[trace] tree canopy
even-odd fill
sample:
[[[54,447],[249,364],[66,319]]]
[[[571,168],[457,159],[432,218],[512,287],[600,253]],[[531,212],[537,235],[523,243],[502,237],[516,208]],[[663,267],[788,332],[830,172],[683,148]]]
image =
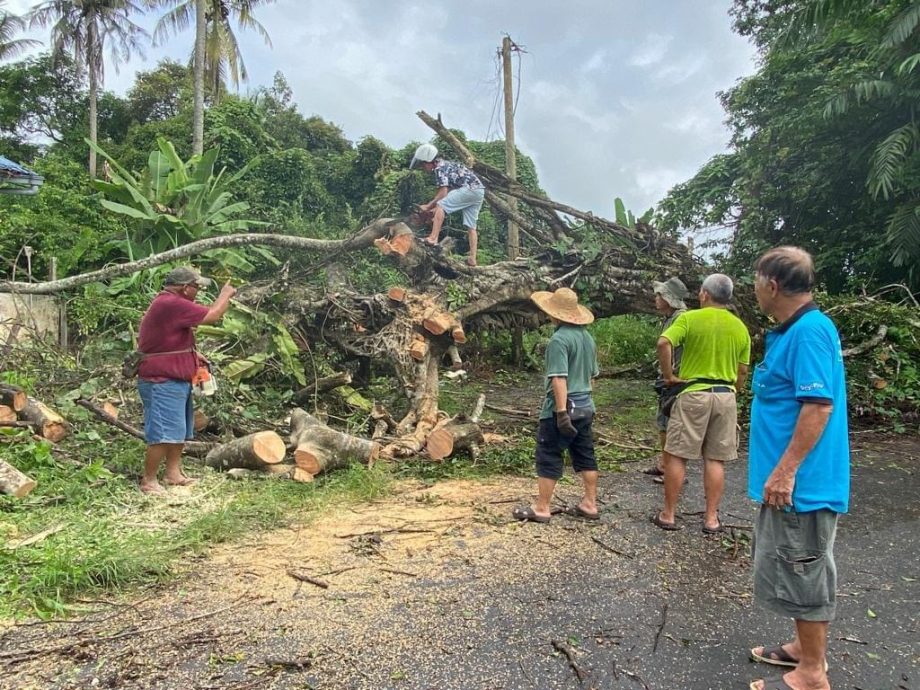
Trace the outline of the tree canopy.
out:
[[[748,266],[764,248],[790,242],[808,248],[816,256],[821,282],[831,292],[903,281],[920,286],[920,180],[918,176],[920,135],[914,114],[918,83],[920,1],[910,0],[850,2],[846,0],[737,0],[732,11],[735,31],[752,39],[761,53],[758,72],[720,95],[731,132],[730,151],[710,159],[693,178],[673,188],[660,205],[658,222],[667,229],[696,231],[723,228],[721,249],[731,266]]]

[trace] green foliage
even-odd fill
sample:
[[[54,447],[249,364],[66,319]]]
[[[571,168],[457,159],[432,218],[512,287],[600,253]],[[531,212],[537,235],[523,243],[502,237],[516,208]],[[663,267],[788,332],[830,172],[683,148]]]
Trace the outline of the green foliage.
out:
[[[920,141],[914,115],[920,73],[915,72],[913,27],[920,1],[900,0],[890,3],[799,0],[777,3],[762,0],[736,0],[733,12],[737,32],[752,37],[762,52],[760,70],[721,96],[733,132],[731,153],[716,156],[690,180],[672,189],[659,209],[658,226],[671,230],[723,230],[715,238],[726,250],[727,271],[744,272],[762,249],[779,244],[797,244],[810,250],[818,260],[819,279],[830,292],[837,293],[865,284],[871,288],[905,280],[920,286],[916,265],[920,250],[911,213],[920,194]]]
[[[654,317],[643,315],[622,315],[596,321],[588,327],[596,342],[599,362],[603,368],[650,362],[655,359],[655,349],[660,330],[660,322]]]
[[[119,218],[104,212],[92,194],[92,190],[82,165],[51,154],[35,162],[35,170],[46,178],[40,194],[30,197],[0,196],[0,255],[8,265],[18,264],[18,277],[22,279],[25,263],[19,255],[20,249],[27,244],[36,251],[32,261],[33,277],[45,280],[49,274],[51,257],[58,257],[58,276],[76,273],[84,267],[96,267],[117,256],[120,252],[116,242],[125,236],[125,222]]]
[[[131,239],[131,252],[134,256],[161,252],[169,248],[215,234],[247,230],[258,222],[237,217],[249,209],[247,202],[233,201],[232,191],[247,169],[230,176],[224,170],[214,173],[219,150],[212,149],[185,162],[181,160],[170,142],[159,138],[157,150],[150,153],[146,170],[139,175],[133,174],[121,166],[103,150],[87,142],[112,165],[111,182],[96,180],[93,184],[107,196],[100,201],[106,209],[139,222],[138,230]]]
[[[854,415],[887,420],[897,430],[903,431],[909,428],[920,432],[920,310],[909,301],[900,305],[878,299],[824,298],[820,301],[840,330],[844,348],[859,346],[876,336],[880,326],[887,326],[886,338],[877,346],[846,359],[848,398],[849,408]]]
[[[218,326],[201,325],[197,330],[199,335],[211,340],[206,346],[214,349],[211,359],[220,364],[220,374],[235,383],[253,378],[270,367],[283,377],[293,380],[301,386],[306,384],[303,364],[299,360],[300,350],[290,332],[281,319],[268,313],[255,310],[235,302]]]

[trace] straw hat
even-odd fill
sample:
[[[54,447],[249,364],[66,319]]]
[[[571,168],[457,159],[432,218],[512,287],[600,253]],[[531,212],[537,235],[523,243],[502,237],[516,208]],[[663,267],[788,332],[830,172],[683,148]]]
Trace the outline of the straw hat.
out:
[[[538,291],[531,294],[531,300],[543,311],[550,316],[568,324],[579,325],[591,324],[594,320],[593,312],[578,303],[578,295],[568,287],[558,288],[555,292]]]
[[[659,294],[672,308],[686,310],[687,306],[684,300],[689,294],[687,289],[683,282],[677,277],[672,277],[664,282],[653,281],[653,290],[655,294]]]

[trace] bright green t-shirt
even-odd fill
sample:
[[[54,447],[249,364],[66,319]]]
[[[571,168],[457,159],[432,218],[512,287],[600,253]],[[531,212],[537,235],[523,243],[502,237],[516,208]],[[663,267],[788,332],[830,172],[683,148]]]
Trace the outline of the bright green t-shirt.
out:
[[[569,395],[584,396],[590,394],[592,389],[592,379],[599,374],[595,341],[585,327],[562,324],[555,331],[547,346],[545,355],[546,397],[539,419],[554,417],[555,403],[552,388],[552,377],[563,377],[567,379],[567,391]],[[590,405],[594,410],[593,400]]]
[[[707,307],[682,313],[662,334],[675,347],[684,346],[680,368],[680,378],[686,380],[704,378],[735,382],[739,364],[750,365],[751,340],[745,324],[725,308]],[[691,392],[708,388],[714,384],[698,383],[687,387],[683,392]]]

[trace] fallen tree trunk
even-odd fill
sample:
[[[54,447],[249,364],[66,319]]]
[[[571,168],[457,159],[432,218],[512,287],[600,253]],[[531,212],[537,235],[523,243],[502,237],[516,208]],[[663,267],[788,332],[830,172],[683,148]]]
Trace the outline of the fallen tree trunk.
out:
[[[257,470],[264,470],[266,466],[281,463],[284,458],[286,449],[282,438],[273,431],[260,431],[217,446],[210,451],[205,458],[205,465],[217,469],[239,468]]]
[[[29,422],[36,434],[54,443],[61,441],[68,433],[68,425],[65,419],[55,411],[37,399],[29,397],[26,406],[20,411],[19,415],[22,420]]]
[[[332,429],[313,416],[298,407],[291,413],[291,432],[288,445],[293,448],[295,465],[314,476],[322,472],[347,466],[356,461],[369,466],[377,459],[381,448],[378,443],[354,436]]]
[[[17,498],[22,498],[32,491],[37,484],[37,482],[18,470],[7,462],[0,460],[0,491],[8,495],[11,495]]]
[[[20,387],[10,384],[0,383],[0,404],[10,407],[16,412],[20,412],[25,408],[28,398],[27,393]]]

